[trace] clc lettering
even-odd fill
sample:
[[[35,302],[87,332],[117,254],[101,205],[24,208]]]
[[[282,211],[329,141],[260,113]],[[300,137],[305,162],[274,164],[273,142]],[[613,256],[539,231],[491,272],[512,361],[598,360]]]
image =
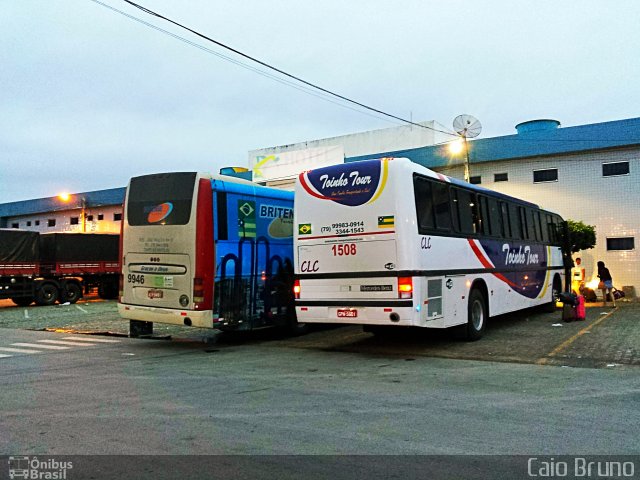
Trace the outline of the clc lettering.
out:
[[[301,272],[307,272],[305,273],[313,272],[317,272],[319,269],[318,265],[319,261],[315,260],[316,261],[303,261],[301,264]]]

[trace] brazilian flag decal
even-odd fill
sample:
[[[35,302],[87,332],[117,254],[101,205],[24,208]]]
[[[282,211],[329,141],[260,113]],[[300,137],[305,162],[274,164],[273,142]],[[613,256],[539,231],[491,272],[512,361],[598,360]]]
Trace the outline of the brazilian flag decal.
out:
[[[312,233],[312,229],[311,224],[307,223],[308,224],[299,224],[298,228],[299,234],[300,235],[307,235]]]
[[[256,223],[256,214],[255,201],[241,200],[238,200],[238,236],[242,238],[245,237],[256,237],[257,228]]]
[[[378,219],[378,227],[381,228],[387,228],[394,227],[395,222],[394,221],[395,216],[391,215],[392,216],[379,216]]]

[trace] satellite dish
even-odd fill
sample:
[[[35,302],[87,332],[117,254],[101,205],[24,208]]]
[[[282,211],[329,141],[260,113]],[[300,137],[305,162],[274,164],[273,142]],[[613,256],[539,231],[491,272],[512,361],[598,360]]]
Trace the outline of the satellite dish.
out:
[[[474,138],[478,136],[481,132],[482,128],[480,121],[471,115],[463,114],[456,117],[453,122],[453,126],[455,131],[462,137],[466,139],[469,138]]]

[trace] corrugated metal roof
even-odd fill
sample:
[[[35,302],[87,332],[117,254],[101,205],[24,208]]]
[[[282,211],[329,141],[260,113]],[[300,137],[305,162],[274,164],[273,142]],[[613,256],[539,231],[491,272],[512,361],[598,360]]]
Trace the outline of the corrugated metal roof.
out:
[[[92,207],[112,205],[118,205],[123,203],[126,187],[108,189],[96,191],[71,194],[69,200],[65,202],[58,197],[51,197],[0,204],[0,217],[6,217],[27,215],[73,209],[82,207],[82,199],[84,198],[86,207]]]
[[[548,128],[511,135],[469,141],[469,154],[471,163],[527,158],[635,146],[640,145],[640,118],[622,120],[564,128]],[[459,164],[463,161],[461,155],[455,156],[448,151],[447,145],[437,145],[411,149],[386,152],[347,158],[346,162],[385,157],[406,157],[417,163],[430,168]]]

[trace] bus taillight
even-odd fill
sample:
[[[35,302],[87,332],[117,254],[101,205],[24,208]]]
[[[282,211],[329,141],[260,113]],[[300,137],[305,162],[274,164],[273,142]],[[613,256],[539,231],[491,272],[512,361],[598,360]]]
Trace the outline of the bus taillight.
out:
[[[398,277],[398,292],[399,298],[404,299],[412,299],[413,287],[412,277]]]
[[[193,283],[193,299],[194,303],[198,304],[204,302],[204,279],[195,277]]]
[[[301,290],[300,283],[299,279],[295,279],[294,282],[293,290],[295,297],[295,299],[299,299],[300,297],[300,292]]]
[[[121,273],[119,276],[118,287],[119,303],[123,303],[124,289],[124,275]]]

